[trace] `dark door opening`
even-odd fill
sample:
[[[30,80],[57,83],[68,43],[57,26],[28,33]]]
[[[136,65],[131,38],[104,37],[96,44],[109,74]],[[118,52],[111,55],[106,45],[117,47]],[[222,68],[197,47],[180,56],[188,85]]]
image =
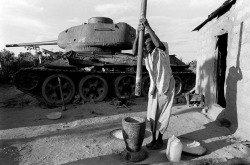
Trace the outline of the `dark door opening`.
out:
[[[226,106],[226,101],[224,93],[225,75],[226,69],[227,47],[228,35],[227,33],[219,36],[218,37],[217,47],[218,51],[217,66],[217,104],[225,108]]]

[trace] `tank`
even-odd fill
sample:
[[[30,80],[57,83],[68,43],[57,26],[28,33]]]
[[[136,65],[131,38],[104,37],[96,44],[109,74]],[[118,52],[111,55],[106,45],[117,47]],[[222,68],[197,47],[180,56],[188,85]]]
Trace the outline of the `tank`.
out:
[[[65,50],[61,59],[53,62],[30,68],[22,68],[14,75],[14,83],[16,88],[36,98],[45,102],[50,105],[58,105],[71,103],[76,95],[80,96],[83,101],[103,101],[107,96],[118,97],[125,97],[129,98],[134,97],[136,68],[137,62],[137,57],[123,51],[126,50],[131,50],[136,33],[135,29],[126,23],[120,22],[115,24],[112,19],[105,17],[91,17],[88,22],[78,26],[71,27],[63,31],[58,35],[58,39],[54,42],[46,42],[6,45],[6,47],[28,46],[51,45],[56,45]],[[189,69],[189,66],[184,63],[174,55],[170,55],[171,68],[175,79],[175,92],[176,96],[180,95],[192,89],[195,84],[195,74]],[[142,96],[147,96],[150,80],[145,66],[143,63],[142,72]],[[46,51],[51,54],[52,52]]]

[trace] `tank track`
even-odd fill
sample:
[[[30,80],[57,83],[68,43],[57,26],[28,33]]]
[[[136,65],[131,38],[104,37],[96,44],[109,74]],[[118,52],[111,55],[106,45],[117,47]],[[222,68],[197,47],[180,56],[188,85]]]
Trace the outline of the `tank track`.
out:
[[[50,105],[62,105],[63,101],[66,104],[70,103],[76,95],[80,95],[83,101],[102,101],[108,97],[121,97],[121,96],[130,98],[134,96],[135,85],[136,65],[135,63],[120,63],[116,64],[110,63],[93,63],[93,62],[85,67],[79,67],[66,64],[67,65],[46,65],[38,67],[28,68],[23,68],[16,73],[14,81],[16,88]],[[171,66],[174,77],[175,78],[176,96],[180,95],[192,89],[195,84],[195,74],[189,70],[187,65],[181,65],[174,62],[172,56]],[[145,66],[143,66],[142,91],[142,96],[147,96],[150,80]]]

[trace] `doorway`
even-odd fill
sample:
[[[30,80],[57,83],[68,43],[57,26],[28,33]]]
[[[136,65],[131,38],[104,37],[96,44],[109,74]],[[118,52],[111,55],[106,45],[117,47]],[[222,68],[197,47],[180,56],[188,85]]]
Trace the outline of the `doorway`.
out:
[[[217,57],[217,83],[216,81],[217,89],[217,104],[218,104],[224,108],[226,107],[226,101],[224,93],[224,88],[225,80],[226,70],[227,52],[228,34],[227,32],[226,34],[225,34],[218,36],[217,47],[218,52]]]

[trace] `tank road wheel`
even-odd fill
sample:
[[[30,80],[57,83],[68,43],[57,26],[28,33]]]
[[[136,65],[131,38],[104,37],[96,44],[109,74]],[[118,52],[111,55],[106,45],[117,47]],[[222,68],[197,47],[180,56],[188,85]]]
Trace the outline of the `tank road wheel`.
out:
[[[62,104],[62,100],[61,96],[59,83],[58,81],[58,77],[60,78],[61,82],[62,91],[65,105],[66,104],[69,103],[73,98],[75,94],[75,86],[73,82],[68,76],[61,74],[55,74],[46,78],[42,86],[42,94],[44,98],[49,104],[54,105],[60,105]]]
[[[142,96],[144,96],[144,97],[148,95],[148,93],[150,85],[150,79],[148,75],[147,75],[143,77],[142,80]]]
[[[178,76],[174,76],[175,82],[175,96],[177,96],[181,94],[182,88],[182,82],[180,77]]]
[[[130,97],[135,95],[135,76],[129,75],[121,75],[116,78],[114,83],[115,87],[115,93],[117,97],[121,97],[121,96],[130,98]]]
[[[79,84],[79,92],[81,96],[84,101],[91,101],[89,100],[98,101],[102,101],[106,96],[108,92],[108,85],[105,79],[98,75],[89,75],[83,78],[82,78]]]
[[[39,80],[39,75],[38,77],[37,73],[31,72],[19,72],[21,73],[17,73],[17,75],[15,77],[15,83],[17,87],[25,90],[31,90],[35,88],[36,87],[37,87]]]

